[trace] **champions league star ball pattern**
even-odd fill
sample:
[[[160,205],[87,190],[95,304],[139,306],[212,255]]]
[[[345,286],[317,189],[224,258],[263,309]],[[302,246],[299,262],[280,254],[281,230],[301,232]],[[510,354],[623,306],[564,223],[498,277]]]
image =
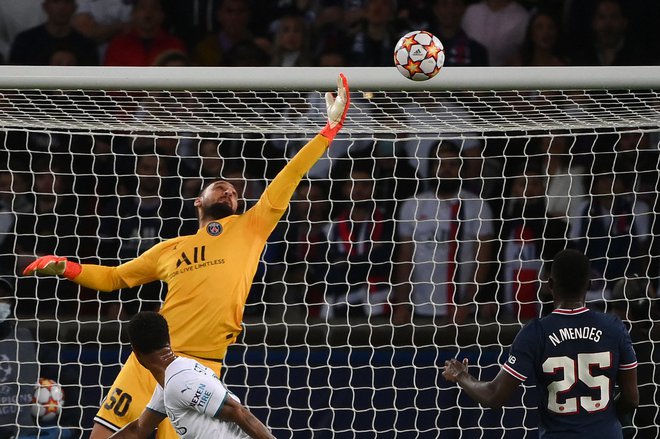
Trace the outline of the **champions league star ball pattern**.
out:
[[[33,395],[32,404],[32,414],[39,422],[49,422],[55,420],[60,413],[64,402],[64,394],[62,389],[58,383],[51,379],[40,378],[37,386]]]
[[[394,51],[394,58],[395,66],[403,76],[411,80],[420,81],[428,80],[437,74],[441,69],[444,63],[445,57],[443,46],[439,39],[430,33],[425,31],[414,31],[408,33],[401,38],[396,45]]]

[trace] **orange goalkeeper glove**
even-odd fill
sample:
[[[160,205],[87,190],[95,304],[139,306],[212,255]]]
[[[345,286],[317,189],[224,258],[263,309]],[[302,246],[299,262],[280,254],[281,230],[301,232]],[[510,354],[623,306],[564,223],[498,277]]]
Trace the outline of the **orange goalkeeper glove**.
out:
[[[49,255],[38,258],[25,268],[22,275],[30,275],[34,273],[45,275],[59,275],[71,280],[77,277],[82,272],[82,266],[75,262],[69,261],[64,257],[58,257],[53,255]]]
[[[336,98],[329,91],[325,96],[328,119],[326,126],[321,130],[320,134],[332,141],[343,125],[350,103],[350,92],[346,77],[340,72],[337,82],[337,94]]]

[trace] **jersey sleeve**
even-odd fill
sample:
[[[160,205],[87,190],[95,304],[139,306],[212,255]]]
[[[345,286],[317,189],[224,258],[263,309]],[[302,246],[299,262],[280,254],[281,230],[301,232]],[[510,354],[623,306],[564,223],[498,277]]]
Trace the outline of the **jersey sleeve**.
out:
[[[167,240],[154,246],[136,258],[117,267],[118,274],[129,287],[145,284],[159,279],[158,272],[158,261],[163,250],[167,245]]]
[[[507,359],[502,366],[504,370],[522,382],[534,376],[535,365],[538,355],[538,349],[540,345],[540,338],[538,334],[539,327],[538,320],[534,320],[523,327],[514,340]]]
[[[223,383],[214,377],[187,371],[176,375],[166,384],[166,391],[168,399],[168,404],[175,404],[179,407],[188,409],[192,408],[198,412],[209,417],[217,417],[224,404],[229,393]]]
[[[619,350],[620,354],[619,365],[619,370],[628,370],[633,369],[637,367],[637,361],[636,354],[633,347],[631,338],[629,333],[623,323],[619,319],[618,323],[622,334],[620,339]]]
[[[164,400],[164,395],[163,388],[157,384],[152,395],[151,399],[148,403],[146,407],[147,409],[166,415],[165,405]]]

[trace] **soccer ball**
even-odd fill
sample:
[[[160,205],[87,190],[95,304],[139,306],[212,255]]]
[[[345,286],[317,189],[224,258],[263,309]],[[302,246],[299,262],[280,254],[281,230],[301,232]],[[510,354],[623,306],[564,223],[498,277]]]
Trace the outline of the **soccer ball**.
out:
[[[32,415],[38,420],[44,422],[49,422],[55,420],[60,413],[64,402],[64,393],[60,385],[52,379],[43,378],[39,378],[39,382],[35,389],[32,400]]]
[[[437,74],[441,69],[445,61],[444,47],[439,39],[427,31],[414,31],[406,34],[397,42],[394,51],[394,62],[396,67],[403,76],[411,80],[420,81],[428,80]]]

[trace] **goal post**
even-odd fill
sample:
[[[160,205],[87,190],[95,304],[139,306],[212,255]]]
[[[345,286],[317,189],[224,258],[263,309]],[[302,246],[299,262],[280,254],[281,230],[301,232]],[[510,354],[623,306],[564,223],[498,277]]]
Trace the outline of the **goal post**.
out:
[[[129,352],[123,332],[127,319],[139,309],[157,309],[167,290],[161,283],[109,294],[90,291],[63,280],[18,276],[29,259],[52,252],[86,262],[113,265],[132,259],[160,240],[195,231],[196,221],[192,202],[204,181],[221,176],[235,183],[248,209],[285,162],[325,124],[325,91],[334,91],[340,70],[349,78],[352,102],[345,126],[327,153],[303,180],[263,256],[244,314],[244,332],[225,358],[224,382],[281,438],[472,437],[525,437],[538,426],[534,388],[521,385],[520,395],[499,412],[480,407],[440,376],[446,358],[468,357],[473,373],[484,379],[495,376],[516,333],[529,319],[548,312],[550,301],[545,283],[547,264],[556,250],[570,244],[589,252],[594,268],[588,305],[618,315],[629,323],[640,366],[641,407],[625,427],[631,438],[660,435],[658,332],[658,250],[657,200],[660,147],[660,67],[447,68],[426,83],[406,80],[393,68],[141,68],[0,66],[0,273],[16,285],[16,324],[31,331],[41,373],[62,383],[67,404],[58,424],[76,435],[88,433],[97,407]],[[454,145],[460,156],[459,185],[473,211],[432,212],[437,224],[424,236],[420,234],[427,217],[415,216],[434,185],[433,154],[439,143]],[[18,388],[26,369],[15,347],[1,368],[10,397],[25,401]],[[438,297],[453,292],[449,307],[464,305],[474,290],[481,314],[458,323],[447,317]],[[393,324],[392,309],[408,289],[417,314],[410,324]],[[30,420],[8,409],[14,415],[0,419],[0,432]],[[412,272],[403,270],[405,247],[417,257]],[[370,214],[350,225],[351,215],[364,207]],[[352,233],[361,223],[374,223],[369,232]],[[352,198],[367,182],[367,199]],[[487,248],[487,259],[477,259],[481,248]],[[618,202],[603,203],[608,194]]]

